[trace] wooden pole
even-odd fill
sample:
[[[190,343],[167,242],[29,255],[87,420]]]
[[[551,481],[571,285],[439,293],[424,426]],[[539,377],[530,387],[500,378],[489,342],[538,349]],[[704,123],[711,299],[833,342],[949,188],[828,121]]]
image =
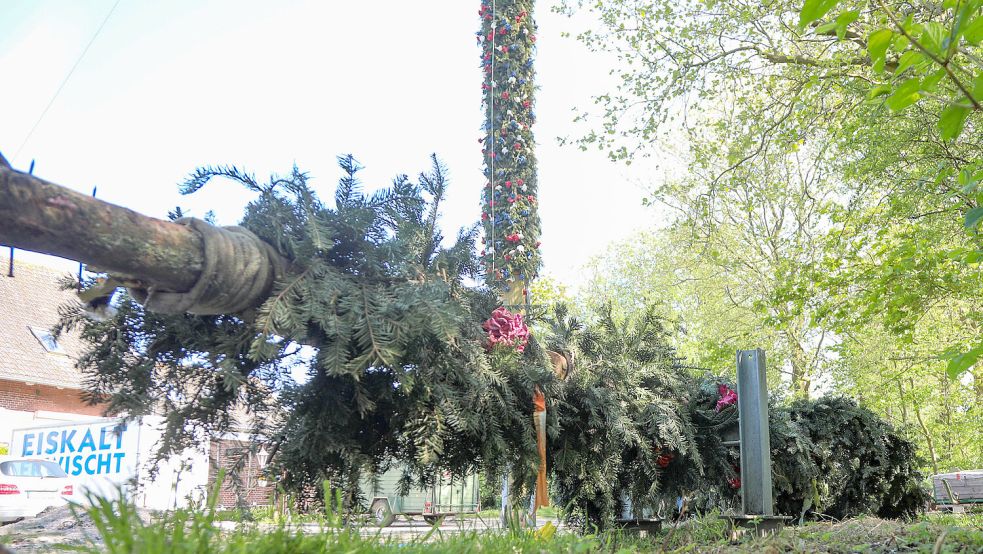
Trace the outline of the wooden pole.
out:
[[[35,176],[0,165],[0,243],[13,247],[76,260],[120,278],[175,292],[187,291],[196,283],[204,263],[202,237],[189,227],[143,215],[48,182]]]

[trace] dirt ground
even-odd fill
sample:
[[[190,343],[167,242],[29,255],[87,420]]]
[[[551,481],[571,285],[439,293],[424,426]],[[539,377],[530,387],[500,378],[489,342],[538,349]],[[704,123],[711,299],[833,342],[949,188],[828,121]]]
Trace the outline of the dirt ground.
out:
[[[47,508],[38,516],[0,527],[0,541],[15,554],[51,552],[56,544],[78,546],[99,544],[97,530],[89,517],[82,512],[77,518],[69,506]]]

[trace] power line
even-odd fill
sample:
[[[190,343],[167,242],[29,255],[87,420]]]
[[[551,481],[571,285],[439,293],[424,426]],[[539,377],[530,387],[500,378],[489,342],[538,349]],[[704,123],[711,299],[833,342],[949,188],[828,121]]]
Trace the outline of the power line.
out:
[[[121,1],[122,0],[116,0],[104,19],[79,56],[36,121],[22,143],[16,151],[13,157],[17,158],[36,130],[53,104],[60,94],[88,51],[91,46],[100,34]]]

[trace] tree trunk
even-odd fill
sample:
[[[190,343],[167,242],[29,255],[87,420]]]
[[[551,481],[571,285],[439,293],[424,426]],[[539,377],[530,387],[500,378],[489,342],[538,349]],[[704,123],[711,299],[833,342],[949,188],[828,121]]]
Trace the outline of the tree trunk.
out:
[[[929,431],[921,415],[920,409],[916,403],[913,407],[914,415],[927,444],[934,473],[939,474],[938,458],[936,453],[934,440],[932,435]],[[909,378],[909,383],[913,392],[915,388],[913,379]]]
[[[0,166],[0,243],[18,248],[80,261],[120,278],[175,292],[187,291],[196,283],[204,262],[202,238],[189,227],[145,216],[138,213],[47,182],[31,175]]]
[[[79,193],[12,169],[0,155],[0,244],[84,262],[95,271],[108,273],[128,287],[147,309],[167,313],[185,312],[200,314],[240,313],[261,304],[269,295],[275,280],[289,270],[289,263],[270,246],[243,228],[217,228],[199,220],[187,221],[187,225],[156,219]]]

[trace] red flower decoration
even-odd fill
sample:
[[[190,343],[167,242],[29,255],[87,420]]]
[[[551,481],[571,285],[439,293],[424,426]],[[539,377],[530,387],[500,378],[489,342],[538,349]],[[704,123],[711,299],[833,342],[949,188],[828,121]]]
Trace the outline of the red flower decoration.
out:
[[[523,352],[528,342],[529,334],[528,328],[523,321],[523,316],[519,314],[513,314],[502,306],[492,312],[491,317],[481,325],[488,334],[488,341],[486,345],[489,349],[499,344],[514,348],[519,352]]]
[[[737,403],[738,399],[736,391],[730,390],[732,389],[723,384],[718,385],[718,390],[720,397],[716,404],[715,411],[720,412],[723,408]]]
[[[657,465],[661,468],[666,468],[671,462],[675,457],[671,454],[663,454],[658,456],[656,460]]]
[[[741,487],[741,480],[739,477],[735,477],[728,480],[728,483],[732,489],[740,489]]]

